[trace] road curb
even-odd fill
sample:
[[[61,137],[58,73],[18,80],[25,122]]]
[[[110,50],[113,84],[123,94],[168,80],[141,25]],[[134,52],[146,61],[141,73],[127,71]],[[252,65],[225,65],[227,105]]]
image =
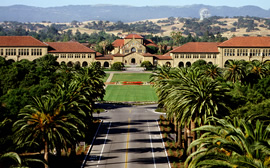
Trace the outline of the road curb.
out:
[[[85,168],[84,167],[86,163],[86,160],[90,153],[93,147],[94,142],[99,131],[100,127],[103,123],[103,121],[102,119],[97,130],[94,137],[93,138],[92,143],[91,141],[91,145],[85,157],[81,166],[81,168]]]

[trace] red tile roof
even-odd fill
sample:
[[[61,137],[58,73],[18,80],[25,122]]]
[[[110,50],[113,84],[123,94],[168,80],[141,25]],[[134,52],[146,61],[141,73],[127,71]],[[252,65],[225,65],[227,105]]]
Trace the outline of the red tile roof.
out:
[[[52,53],[95,53],[95,51],[77,42],[46,42],[50,47],[49,46],[49,51],[47,52]]]
[[[94,58],[97,60],[113,60],[113,56],[111,55],[106,55],[104,56],[98,56]]]
[[[270,37],[234,37],[220,44],[219,47],[270,47]]]
[[[218,45],[221,43],[211,42],[189,42],[171,51],[173,53],[219,53],[218,49]]]
[[[156,58],[160,60],[172,60],[172,57],[167,55],[155,55]]]
[[[157,44],[156,44],[150,39],[145,39],[144,41],[144,45],[147,46],[151,46],[158,47]]]
[[[139,39],[143,39],[143,37],[137,34],[129,34],[129,35],[124,38],[127,39],[134,39],[132,38]]]
[[[151,57],[156,56],[150,53],[143,53],[145,54],[141,54],[146,57]]]
[[[120,47],[124,46],[124,39],[117,39],[111,44],[115,47]]]
[[[3,47],[47,47],[47,45],[40,41],[30,36],[0,36],[0,46]]]
[[[116,54],[115,54],[112,56],[119,57],[124,57],[125,55],[118,53]]]

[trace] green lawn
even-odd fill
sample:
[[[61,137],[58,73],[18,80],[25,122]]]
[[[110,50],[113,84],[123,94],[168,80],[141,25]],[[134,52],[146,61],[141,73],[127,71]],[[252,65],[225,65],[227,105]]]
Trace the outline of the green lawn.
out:
[[[111,81],[112,82],[116,82],[131,81],[137,81],[148,82],[150,81],[149,77],[150,78],[151,73],[115,73]]]
[[[143,102],[154,102],[158,101],[157,96],[153,88],[149,85],[108,85],[106,89],[106,94],[104,98],[105,101],[122,102],[122,101]]]

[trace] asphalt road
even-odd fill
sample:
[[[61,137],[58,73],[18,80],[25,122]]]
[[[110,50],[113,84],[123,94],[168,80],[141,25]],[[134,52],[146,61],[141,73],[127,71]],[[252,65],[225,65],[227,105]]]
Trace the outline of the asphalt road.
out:
[[[100,128],[100,131],[89,156],[86,163],[86,168],[91,168],[95,167],[104,168],[166,168],[170,167],[161,136],[158,125],[157,119],[159,118],[160,114],[154,113],[155,105],[139,106],[117,106],[107,105],[107,112],[99,114],[99,116],[104,122]]]

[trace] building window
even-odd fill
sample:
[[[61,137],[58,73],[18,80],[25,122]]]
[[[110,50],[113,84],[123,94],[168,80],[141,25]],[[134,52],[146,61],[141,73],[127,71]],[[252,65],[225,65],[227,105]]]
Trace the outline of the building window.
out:
[[[6,55],[10,55],[10,49],[6,49]]]
[[[230,49],[230,56],[235,56],[235,49]]]
[[[82,54],[82,58],[86,58],[86,54]]]
[[[91,58],[91,54],[88,54],[88,58]]]
[[[264,49],[262,55],[263,56],[270,56],[270,54],[269,49]]]
[[[200,58],[206,58],[206,54],[202,54],[201,53]]]
[[[194,58],[199,58],[198,54],[194,54],[193,57]]]
[[[175,54],[175,57],[176,59],[180,57],[179,56],[178,54]]]
[[[4,50],[2,48],[1,51],[0,50],[2,57],[4,54]]]
[[[181,53],[180,58],[184,58],[184,54],[182,54]]]
[[[213,56],[213,58],[216,58],[217,57],[215,53]]]
[[[209,54],[208,53],[207,58],[211,58],[211,54]]]
[[[80,58],[80,54],[75,54],[75,58]],[[73,59],[73,56],[72,57]]]
[[[187,58],[191,58],[191,54],[187,54],[186,57]]]

